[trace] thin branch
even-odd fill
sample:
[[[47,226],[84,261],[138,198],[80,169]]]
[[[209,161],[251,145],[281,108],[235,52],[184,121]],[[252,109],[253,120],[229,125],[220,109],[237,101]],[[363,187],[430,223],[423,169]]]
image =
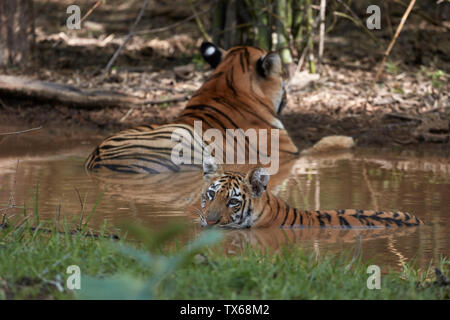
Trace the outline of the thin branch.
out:
[[[171,99],[159,100],[147,100],[140,103],[139,105],[143,106],[148,105],[158,105],[162,104],[180,102],[188,100],[191,97],[188,95],[185,96],[172,98]],[[133,111],[137,109],[140,106],[131,106],[124,116],[119,120],[119,122],[123,122],[124,121],[131,115]]]
[[[16,208],[16,202],[14,197],[15,189],[16,189],[17,175],[19,164],[19,160],[18,158],[14,177],[14,178],[12,190],[10,193],[10,195],[7,206],[4,208],[0,208],[0,212],[2,212],[2,220],[0,224],[0,226],[4,226],[8,223],[6,221],[8,210]]]
[[[197,12],[190,16],[182,20],[167,26],[163,27],[146,30],[143,30],[135,32],[135,34],[142,35],[148,34],[157,33],[169,30],[185,23],[193,19],[197,18],[197,17],[206,13],[212,10],[212,7],[209,8],[199,12]]]
[[[438,26],[446,29],[447,31],[450,30],[450,28],[442,23],[442,22],[435,20],[419,8],[415,8],[412,12],[412,14],[416,14],[418,15],[430,23],[436,26]],[[406,4],[399,0],[394,0],[394,3],[397,3],[402,6],[406,8],[407,6]],[[439,2],[435,4],[439,5]]]
[[[351,7],[341,0],[337,0],[337,2],[344,6],[344,8],[352,15],[350,16],[349,16],[343,13],[335,11],[334,14],[348,19],[354,22],[355,24],[360,26],[371,38],[378,45],[379,45],[379,41],[366,26],[359,17],[351,8]]]
[[[16,134],[20,134],[33,131],[39,130],[43,128],[42,126],[39,127],[30,129],[19,131],[14,132],[0,133],[0,136],[12,135]]]
[[[135,90],[140,91],[149,92],[153,92],[156,90],[167,91],[167,92],[183,94],[181,93],[187,93],[193,90],[181,89],[176,89],[176,88],[160,86],[152,84],[151,87],[152,88],[136,87]]]
[[[394,34],[391,19],[391,13],[389,4],[390,3],[385,1],[383,4],[384,4],[384,7],[387,13],[386,18],[388,26],[388,28],[391,38],[393,38]]]
[[[81,24],[93,11],[103,3],[103,0],[98,0],[85,15],[81,18],[80,23]]]
[[[253,24],[251,23],[242,23],[224,29],[217,33],[218,35],[222,35],[230,31],[246,27],[253,26]]]
[[[84,216],[86,200],[87,196],[87,194],[85,195],[84,200],[84,201],[82,200],[81,195],[78,189],[79,188],[74,187],[74,188],[76,192],[77,193],[81,208],[80,220],[79,223],[80,223],[79,227],[80,231],[82,228],[82,224]]]
[[[405,23],[407,18],[411,11],[416,1],[417,0],[411,0],[409,5],[404,14],[397,28],[396,32],[387,49],[384,54],[384,56],[379,66],[375,77],[373,81],[369,91],[366,97],[366,101],[364,105],[364,111],[366,111],[368,101],[373,91],[374,87],[378,80],[384,68],[385,62],[391,51]]]
[[[357,26],[358,26],[363,30],[364,30],[369,37],[379,46],[380,45],[380,41],[376,38],[370,30],[366,28],[366,26],[362,23],[360,19],[356,19],[352,16],[346,14],[342,12],[336,11],[332,13],[334,14],[333,15],[339,16],[347,19],[351,21]]]
[[[202,22],[198,16],[200,15],[198,14],[197,13],[195,7],[193,3],[193,0],[189,0],[189,4],[190,6],[196,21],[197,25],[205,40],[209,42],[213,42],[213,41],[210,36],[206,32]]]
[[[134,35],[135,33],[135,29],[140,21],[148,5],[150,0],[145,0],[145,2],[138,15],[136,19],[127,36],[124,41],[121,45],[116,51],[108,63],[105,69],[105,74],[109,73],[110,70],[115,61],[122,50],[123,48]]]
[[[155,105],[167,103],[179,102],[188,100],[191,97],[188,95],[185,96],[172,98],[171,99],[159,100],[146,100],[139,104],[143,105]]]
[[[376,192],[373,188],[368,177],[367,170],[364,162],[363,164],[363,177],[369,191],[373,203],[374,209],[378,211],[379,209],[378,201],[377,197],[379,196],[379,192]]]
[[[351,8],[351,7],[341,0],[337,0],[337,2],[344,6],[345,9],[352,15],[355,20],[359,21],[359,24],[364,25],[360,18],[359,17]]]
[[[121,123],[126,120],[133,111],[137,109],[134,108],[129,108],[129,109],[126,113],[119,121]]]
[[[289,92],[290,87],[292,80],[298,72],[300,72],[301,69],[304,63],[305,58],[307,53],[309,49],[309,47],[305,47],[301,55],[297,64],[296,70],[295,71],[291,78],[290,78],[288,83],[287,86],[287,91]]]
[[[1,98],[0,100],[0,104],[3,108],[8,109],[12,109],[7,105],[6,104]]]

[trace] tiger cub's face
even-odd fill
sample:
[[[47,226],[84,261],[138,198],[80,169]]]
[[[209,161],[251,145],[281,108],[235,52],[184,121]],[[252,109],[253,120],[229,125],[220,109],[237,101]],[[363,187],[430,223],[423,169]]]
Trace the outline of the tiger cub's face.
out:
[[[205,41],[200,48],[203,57],[215,70],[213,75],[224,75],[225,81],[219,85],[216,82],[214,85],[215,89],[224,92],[230,91],[236,96],[248,96],[255,97],[264,103],[271,106],[274,113],[279,114],[282,110],[286,103],[286,93],[283,78],[282,62],[279,55],[274,52],[267,52],[259,48],[248,46],[239,46],[233,47],[226,51],[221,50],[213,44]]]
[[[201,200],[201,210],[200,221],[202,226],[215,225],[231,228],[244,228],[251,227],[253,223],[253,218],[252,216],[255,211],[255,206],[258,207],[258,202],[265,191],[269,177],[266,170],[262,168],[254,168],[246,175],[236,172],[223,172],[218,167],[213,157],[209,157],[203,162],[204,176],[205,183],[202,191]]]

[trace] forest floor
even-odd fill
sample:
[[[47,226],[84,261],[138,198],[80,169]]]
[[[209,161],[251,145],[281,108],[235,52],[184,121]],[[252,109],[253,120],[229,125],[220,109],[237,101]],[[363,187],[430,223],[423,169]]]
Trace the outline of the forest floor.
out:
[[[198,49],[202,40],[194,20],[185,21],[193,14],[186,6],[174,6],[172,2],[161,2],[157,8],[150,8],[150,14],[142,19],[136,34],[123,50],[110,74],[105,75],[103,71],[107,63],[124,39],[137,14],[140,6],[122,4],[120,11],[110,2],[101,6],[84,22],[81,30],[68,30],[63,23],[67,17],[65,9],[69,1],[36,1],[36,54],[36,60],[32,68],[11,68],[0,70],[1,74],[24,76],[34,79],[71,85],[83,89],[111,90],[155,101],[155,105],[101,108],[83,108],[14,97],[2,96],[0,100],[0,126],[11,131],[40,127],[64,130],[70,128],[104,137],[118,130],[146,123],[162,123],[170,121],[182,110],[187,100],[211,72],[200,56]],[[450,118],[449,86],[450,58],[450,41],[445,28],[433,25],[413,14],[405,26],[386,64],[384,72],[366,103],[366,99],[384,50],[391,39],[392,29],[384,28],[375,35],[383,45],[372,42],[365,33],[349,22],[340,23],[327,35],[321,76],[310,74],[304,70],[297,74],[289,87],[288,104],[281,117],[287,129],[300,148],[309,146],[325,136],[338,134],[352,136],[360,146],[411,148],[438,151],[449,156]],[[183,101],[169,102],[173,99]]]

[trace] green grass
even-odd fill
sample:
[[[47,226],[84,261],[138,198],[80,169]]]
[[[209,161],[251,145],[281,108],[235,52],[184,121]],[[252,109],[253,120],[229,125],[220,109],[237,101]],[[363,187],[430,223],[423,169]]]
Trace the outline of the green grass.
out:
[[[99,240],[81,235],[50,235],[42,232],[23,229],[11,232],[3,238],[8,229],[0,231],[0,298],[15,299],[44,298],[54,298],[59,299],[72,298],[73,294],[64,287],[68,276],[66,272],[68,266],[73,265],[80,266],[82,274],[88,274],[100,276],[109,274],[130,272],[136,274],[145,274],[143,266],[134,263],[133,259],[112,250],[108,245],[115,240]],[[57,284],[64,288],[62,292],[58,290]]]
[[[350,270],[346,271],[346,267],[350,260],[342,256],[329,256],[318,260],[314,259],[314,254],[302,251],[298,248],[291,248],[275,254],[263,253],[252,250],[246,250],[244,254],[234,257],[226,257],[222,255],[210,255],[205,264],[180,270],[166,280],[163,297],[170,299],[315,299],[427,299],[450,298],[448,289],[426,285],[422,288],[417,289],[417,281],[422,275],[411,273],[407,279],[403,279],[400,274],[393,272],[381,276],[381,289],[368,289],[366,283],[369,276],[367,269],[368,264],[357,262]],[[448,262],[443,260],[440,264],[448,266]]]
[[[443,89],[448,80],[447,81],[448,76],[445,72],[439,69],[431,69],[421,65],[420,72],[430,79],[433,87],[437,89]]]
[[[152,253],[144,246],[124,240],[97,239],[81,235],[47,234],[41,232],[22,229],[11,232],[0,240],[0,298],[15,299],[45,298],[56,299],[91,298],[142,298],[165,299],[443,299],[449,299],[449,287],[435,286],[428,281],[432,270],[420,271],[412,265],[405,266],[403,273],[391,272],[381,277],[381,289],[367,289],[367,264],[357,260],[347,272],[346,268],[351,259],[344,255],[315,258],[314,254],[294,247],[286,247],[275,254],[247,248],[237,256],[226,256],[221,249],[209,247],[211,243],[219,240],[208,241],[207,245],[199,244],[194,251],[187,250],[185,246],[152,248]],[[82,277],[82,291],[66,289],[67,268],[71,265],[79,265]],[[443,258],[439,265],[444,274],[448,274],[449,261]]]
[[[395,76],[398,75],[399,71],[399,66],[398,68],[399,63],[397,62],[387,61],[385,66],[386,72]]]

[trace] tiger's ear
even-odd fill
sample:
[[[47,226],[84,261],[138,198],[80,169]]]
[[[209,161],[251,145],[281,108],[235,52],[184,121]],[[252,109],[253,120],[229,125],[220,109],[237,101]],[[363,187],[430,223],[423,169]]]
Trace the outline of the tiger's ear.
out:
[[[215,158],[211,156],[208,155],[203,157],[203,178],[206,182],[207,181],[211,180],[213,177],[222,173],[222,170],[216,162]]]
[[[257,69],[261,76],[266,77],[278,76],[282,74],[282,64],[280,56],[276,53],[275,52],[271,52],[260,58],[258,62],[258,64]]]
[[[222,59],[222,51],[218,47],[213,44],[209,42],[204,42],[201,44],[200,51],[205,61],[209,63],[212,68],[215,69],[220,63]]]
[[[257,167],[255,168],[254,168],[247,174],[246,179],[249,186],[251,190],[253,198],[254,197],[259,197],[265,192],[270,176],[266,169],[261,167]]]

